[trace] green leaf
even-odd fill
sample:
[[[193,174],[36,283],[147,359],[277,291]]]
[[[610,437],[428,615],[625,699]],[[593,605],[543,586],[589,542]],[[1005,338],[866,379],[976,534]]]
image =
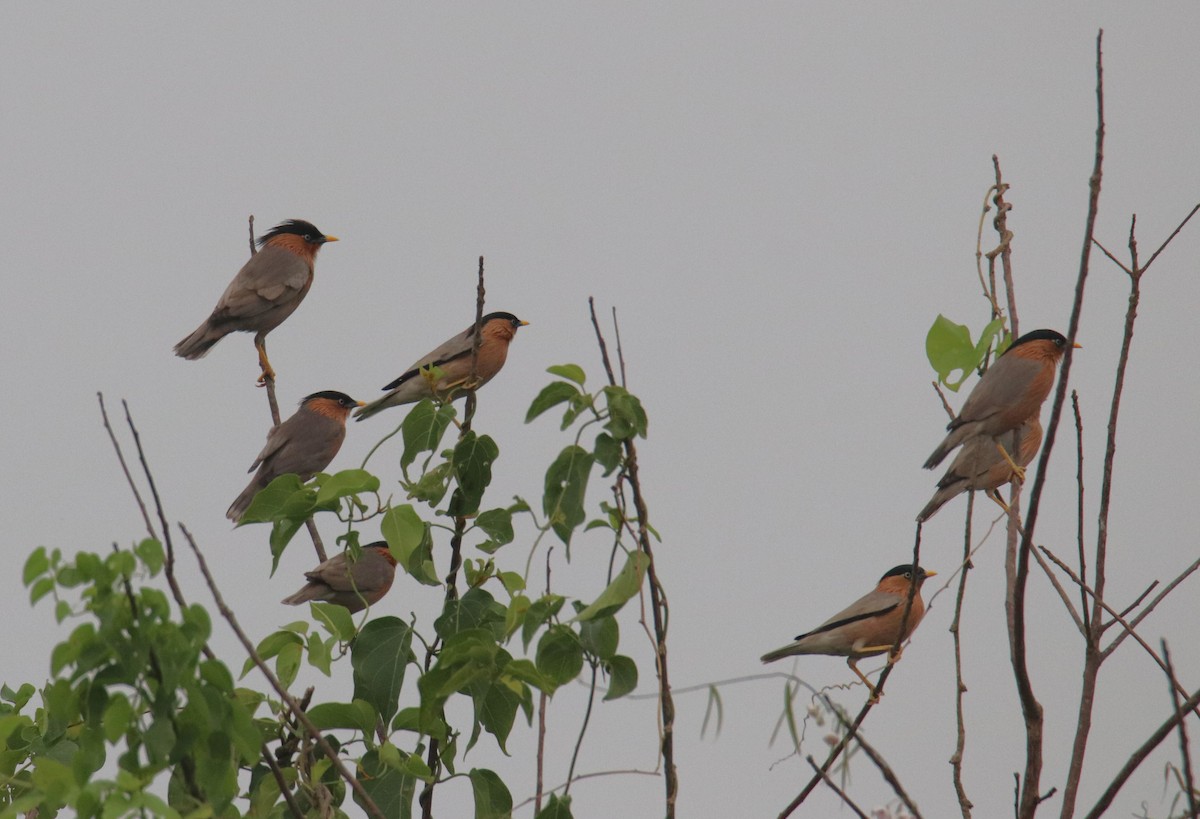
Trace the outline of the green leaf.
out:
[[[446,493],[453,468],[453,464],[447,461],[439,464],[427,470],[416,482],[402,483],[409,499],[425,502],[432,506],[439,504]]]
[[[585,519],[583,504],[594,456],[575,444],[563,449],[546,473],[543,503],[543,509],[555,532],[563,542],[569,546],[572,533]]]
[[[580,394],[579,389],[572,384],[564,381],[555,381],[545,386],[532,402],[525,417],[525,423],[529,423],[548,410],[559,404],[571,400]]]
[[[603,700],[611,700],[619,698],[631,692],[636,688],[638,681],[638,672],[636,664],[631,658],[621,655],[616,655],[604,662],[603,667],[610,677],[609,688]]]
[[[321,730],[335,728],[359,730],[368,735],[374,730],[377,719],[376,712],[368,702],[357,698],[351,703],[321,703],[310,707],[307,713],[317,729]]]
[[[102,723],[105,739],[110,743],[115,744],[117,740],[123,736],[133,721],[134,715],[133,709],[127,697],[118,691],[111,695],[102,717]]]
[[[283,646],[276,658],[276,674],[284,687],[290,687],[295,680],[303,656],[303,645],[301,641]]]
[[[574,819],[570,810],[571,798],[569,795],[565,795],[560,798],[557,794],[550,794],[547,802],[541,811],[537,813],[534,819]]]
[[[523,646],[527,650],[532,639],[537,630],[560,611],[565,601],[563,596],[548,594],[533,602],[525,613],[522,631]]]
[[[499,454],[499,449],[491,437],[486,435],[478,436],[472,431],[462,436],[455,446],[452,459],[454,474],[458,487],[451,498],[448,513],[453,516],[473,515],[477,512],[485,489],[490,483],[492,475],[491,466]]]
[[[615,655],[619,644],[619,626],[615,618],[611,616],[601,616],[581,623],[580,634],[581,644],[585,650],[602,659],[608,659]]]
[[[622,387],[608,386],[603,389],[608,403],[609,419],[605,427],[616,440],[624,440],[636,436],[645,438],[648,430],[648,419],[639,399]]]
[[[556,375],[574,382],[582,387],[587,379],[584,370],[576,364],[564,364],[562,365],[553,365],[547,368],[547,372],[553,375]]]
[[[402,568],[421,583],[428,585],[440,585],[432,560],[432,541],[426,524],[417,514],[410,503],[388,509],[381,523],[381,532],[388,544],[394,557]]]
[[[407,666],[414,658],[411,648],[412,631],[410,626],[397,618],[388,616],[369,620],[352,645],[351,654],[354,682],[354,697],[372,704],[386,725],[395,716]]]
[[[353,619],[349,611],[345,607],[331,603],[319,602],[312,602],[309,606],[314,618],[318,620],[329,634],[342,642],[348,642],[355,636],[355,628]]]
[[[926,341],[927,358],[943,384],[953,391],[957,391],[972,371],[979,367],[991,346],[996,334],[1003,329],[1004,319],[996,319],[988,323],[981,333],[978,343],[972,343],[968,326],[954,323],[939,313],[927,334]],[[961,372],[961,376],[954,382],[949,379],[954,372]]]
[[[486,690],[474,696],[475,716],[479,723],[490,733],[494,735],[501,750],[507,755],[506,742],[512,728],[521,698],[504,684],[490,684]]]
[[[164,550],[161,542],[152,538],[147,538],[138,543],[134,550],[137,555],[146,566],[152,576],[156,576],[163,567],[165,560]]]
[[[556,686],[560,686],[574,679],[582,671],[583,659],[583,652],[579,637],[569,626],[559,624],[549,627],[538,643],[536,655],[536,665],[538,670],[545,678]]]
[[[596,436],[594,447],[594,459],[604,470],[603,475],[607,477],[620,465],[622,456],[622,445],[617,440],[607,433],[601,433]]]
[[[497,602],[491,594],[480,588],[472,588],[460,598],[446,601],[441,615],[434,622],[436,633],[445,640],[458,633],[475,629],[486,629],[498,640],[503,634],[502,627],[507,615],[507,609]]]
[[[43,597],[51,592],[55,587],[55,579],[52,577],[41,577],[35,581],[30,591],[30,601],[31,605],[35,604]]]
[[[401,425],[401,429],[404,447],[401,459],[401,467],[406,470],[422,452],[431,452],[437,449],[447,428],[457,413],[450,404],[436,404],[430,399],[423,399],[410,410]]]
[[[359,763],[363,774],[358,777],[364,789],[385,817],[392,819],[410,819],[413,815],[412,807],[418,780],[412,776],[403,774],[389,766],[381,759],[378,751],[372,749],[364,755]],[[356,791],[353,798],[358,805],[366,811]]]
[[[49,570],[50,564],[45,547],[39,546],[30,554],[25,563],[23,569],[23,584],[27,587],[37,578]]]
[[[295,494],[303,490],[303,484],[296,474],[285,474],[277,477],[266,487],[257,493],[238,525],[272,521],[282,516],[284,508]]]
[[[269,542],[272,558],[271,576],[273,576],[278,567],[279,560],[288,544],[293,537],[305,524],[302,518],[276,520],[273,524]]]
[[[617,576],[595,600],[576,615],[575,620],[582,621],[613,614],[621,608],[625,602],[639,592],[650,558],[640,550],[629,553],[625,564]]]
[[[489,770],[476,768],[469,772],[475,799],[475,819],[510,819],[512,812],[512,797],[504,783],[497,774]]]
[[[480,544],[477,548],[489,554],[495,553],[500,547],[509,543],[514,539],[514,534],[511,511],[506,508],[497,508],[482,512],[475,518],[475,526],[486,533],[490,539]]]
[[[341,471],[330,476],[322,482],[318,491],[316,501],[317,505],[326,506],[336,499],[362,493],[379,491],[380,483],[378,478],[365,470],[361,469],[351,469]]]

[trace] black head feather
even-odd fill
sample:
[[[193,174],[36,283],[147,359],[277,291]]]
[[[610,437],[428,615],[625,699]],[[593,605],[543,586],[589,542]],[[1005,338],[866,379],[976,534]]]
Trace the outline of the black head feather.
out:
[[[1025,334],[1013,341],[1005,353],[1023,344],[1035,341],[1043,340],[1053,342],[1057,347],[1064,348],[1067,346],[1067,340],[1063,335],[1056,331],[1048,329],[1038,329]]]
[[[344,407],[351,408],[358,406],[358,402],[354,399],[344,393],[337,391],[323,391],[307,395],[300,404],[302,405],[312,400],[319,399],[324,399],[336,402]]]
[[[515,327],[523,326],[526,322],[524,322],[513,314],[508,312],[493,312],[483,316],[481,322],[481,326],[486,324],[493,320],[505,320],[511,323]]]
[[[318,244],[322,244],[327,240],[325,235],[314,225],[309,221],[293,219],[284,221],[259,238],[257,243],[261,246],[265,244],[271,239],[278,236],[288,234],[300,236],[307,242]]]
[[[911,576],[913,568],[911,564],[902,564],[891,569],[880,578],[880,582],[890,577],[902,577]],[[923,568],[918,568],[917,573],[918,580],[924,580],[926,573]]]

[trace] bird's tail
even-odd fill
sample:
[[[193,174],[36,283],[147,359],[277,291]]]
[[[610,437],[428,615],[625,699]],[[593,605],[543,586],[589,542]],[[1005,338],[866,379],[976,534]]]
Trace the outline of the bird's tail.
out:
[[[281,600],[281,604],[292,605],[299,605],[317,599],[320,595],[322,588],[320,584],[316,583],[310,583],[295,593]]]
[[[226,513],[226,517],[235,523],[239,523],[242,517],[250,505],[260,488],[257,481],[252,481],[235,500],[230,506]]]
[[[762,663],[768,663],[805,652],[796,650],[799,648],[798,643],[793,643],[779,649],[769,652],[761,657]]]
[[[188,360],[194,360],[202,357],[225,335],[214,330],[207,320],[193,332],[175,345],[174,350],[176,355]]]
[[[933,516],[943,505],[956,496],[963,490],[956,485],[948,487],[941,488],[937,491],[926,505],[919,513],[916,518],[917,522],[923,523]]]
[[[955,428],[950,432],[929,457],[923,465],[924,469],[932,469],[938,466],[950,452],[960,444],[970,433],[974,428],[969,425],[964,425]]]

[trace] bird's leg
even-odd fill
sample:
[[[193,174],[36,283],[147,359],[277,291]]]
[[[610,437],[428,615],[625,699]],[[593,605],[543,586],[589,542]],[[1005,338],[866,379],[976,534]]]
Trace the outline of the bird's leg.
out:
[[[996,444],[997,449],[1004,460],[1008,463],[1012,470],[1014,476],[1019,483],[1023,484],[1025,480],[1025,469],[1015,463],[1010,454],[998,440]]]
[[[848,666],[859,678],[867,687],[870,692],[870,700],[871,704],[875,704],[879,702],[880,695],[873,684],[869,680],[857,667],[856,662],[856,658],[852,656],[847,659]]]
[[[1002,498],[997,490],[990,490],[984,494],[1000,506],[1006,514],[1010,514],[1010,508],[1008,505]]]
[[[261,372],[258,382],[258,386],[265,386],[268,381],[274,382],[276,377],[275,372],[270,364],[265,347],[265,336],[260,333],[255,336],[254,341],[258,356]]]

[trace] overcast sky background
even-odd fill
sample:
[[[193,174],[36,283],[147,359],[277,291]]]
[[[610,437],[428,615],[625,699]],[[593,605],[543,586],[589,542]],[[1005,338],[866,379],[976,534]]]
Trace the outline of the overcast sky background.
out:
[[[937,479],[919,468],[945,425],[924,353],[925,332],[939,311],[978,330],[988,319],[974,275],[976,225],[997,153],[1010,189],[1021,329],[1066,329],[1082,240],[1095,128],[1094,37],[1104,27],[1108,140],[1098,237],[1121,256],[1134,211],[1144,259],[1200,198],[1197,5],[1077,4],[770,4],[750,8],[695,2],[646,5],[124,4],[19,7],[0,31],[2,222],[6,234],[0,340],[10,399],[2,437],[6,552],[2,680],[44,682],[52,644],[68,636],[45,603],[30,611],[18,569],[34,546],[101,551],[142,537],[141,522],[101,426],[95,394],[129,400],[171,520],[187,523],[217,568],[223,591],[256,639],[305,613],[277,605],[315,560],[301,535],[270,581],[265,527],[232,530],[224,516],[270,423],[249,334],[229,337],[198,363],[174,358],[170,348],[202,320],[247,256],[246,215],[264,230],[285,218],[306,218],[343,240],[322,250],[309,299],[268,341],[285,416],[305,393],[335,388],[369,400],[408,363],[471,322],[477,257],[487,258],[488,306],[526,318],[503,373],[482,393],[477,425],[501,445],[490,500],[540,496],[544,469],[567,440],[550,417],[526,427],[523,413],[554,363],[574,362],[601,376],[585,300],[618,307],[630,385],[651,417],[640,460],[671,608],[670,675],[679,688],[762,672],[758,657],[850,603],[911,553],[913,521]],[[1188,227],[1147,276],[1122,410],[1109,557],[1109,600],[1121,609],[1155,579],[1166,582],[1197,556],[1197,331],[1199,224]],[[705,692],[678,696],[680,816],[776,815],[809,777],[809,766],[769,739],[782,703],[781,677],[723,687],[724,730],[701,738]],[[864,729],[929,818],[956,814],[948,761],[954,746],[952,594],[939,596]],[[969,724],[965,784],[981,818],[1008,815],[1025,748],[1004,630],[1002,543],[996,536],[978,555],[963,620]],[[1080,808],[1085,809],[1169,709],[1165,682],[1132,640],[1103,669]],[[1126,277],[1094,254],[1074,371],[1086,422],[1087,539],[1094,543],[1103,433],[1128,289]],[[1032,680],[1047,713],[1045,789],[1063,783],[1074,723],[1083,645],[1044,577],[1033,574],[1029,601]],[[579,764],[579,771],[655,767],[654,702],[643,699],[600,706]],[[661,778],[592,778],[573,787],[575,817],[661,816]],[[1175,593],[1141,629],[1151,643],[1168,638],[1184,685],[1200,686],[1195,579]],[[1073,436],[1059,436],[1036,538],[1064,557],[1075,552]],[[460,764],[501,770],[518,802],[533,793],[532,731],[518,723],[506,762],[488,737]],[[1179,754],[1172,737],[1121,793],[1112,816],[1168,814],[1162,769]],[[958,565],[965,501],[957,500],[926,525],[923,562],[944,575],[926,585],[927,600]],[[563,781],[586,693],[572,686],[553,699],[547,780]],[[608,544],[594,537],[574,546],[575,565],[556,567],[556,590],[590,599],[598,590]],[[402,580],[374,613],[431,618],[441,593]],[[398,410],[352,428],[333,469],[352,467],[402,417]],[[854,759],[851,793],[865,809],[890,802],[892,793],[863,758]],[[794,669],[816,687],[853,679],[841,659],[809,657]],[[649,652],[629,611],[622,643],[641,660],[643,693],[654,690]],[[438,790],[443,815],[466,815],[471,790],[459,779]],[[211,603],[186,553],[179,569],[190,599]],[[799,815],[849,815],[821,790]],[[243,656],[220,621],[213,642],[235,669]],[[386,483],[397,478],[395,443],[372,463]],[[523,569],[530,536],[500,553],[508,568]],[[346,685],[312,674],[318,698],[346,696]],[[834,695],[856,713],[866,695],[859,685]],[[804,751],[824,756],[816,727]]]

